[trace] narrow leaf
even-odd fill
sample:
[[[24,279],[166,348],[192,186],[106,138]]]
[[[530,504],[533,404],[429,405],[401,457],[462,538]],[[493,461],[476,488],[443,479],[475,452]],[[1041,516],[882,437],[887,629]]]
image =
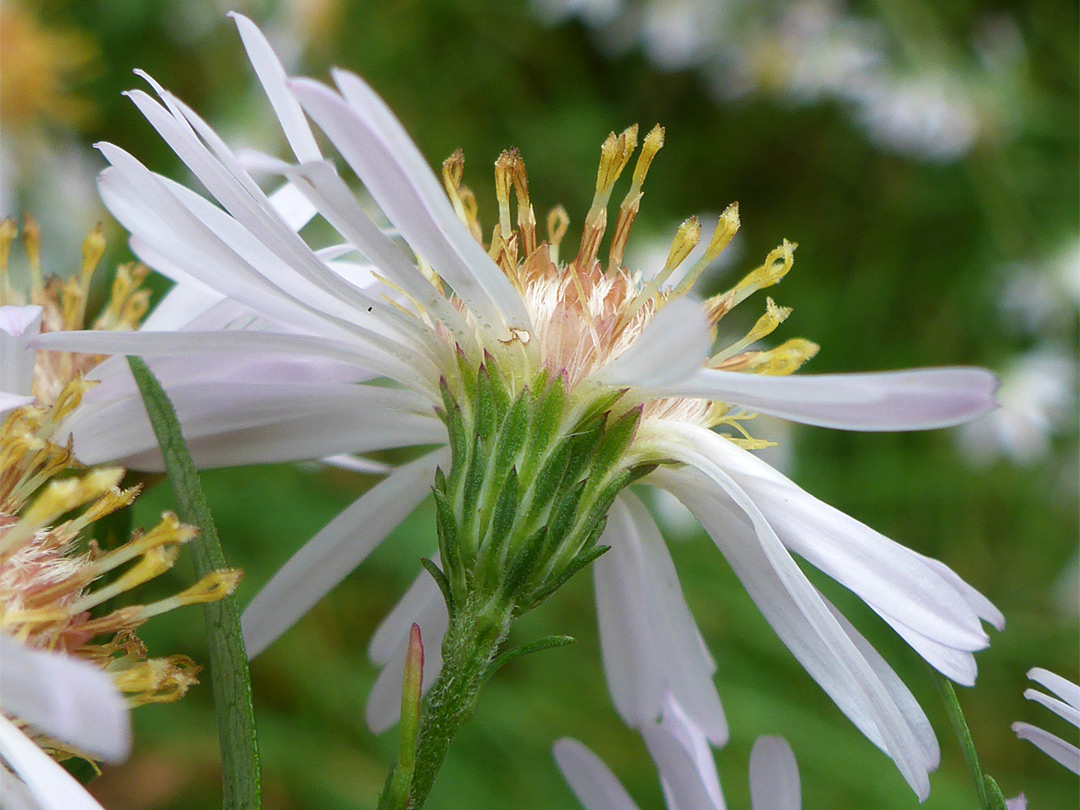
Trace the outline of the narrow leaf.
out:
[[[208,636],[211,678],[222,758],[223,806],[227,810],[257,810],[261,805],[260,767],[248,661],[241,631],[239,608],[235,596],[230,595],[219,601],[204,604],[204,614]],[[197,575],[201,578],[228,566],[197,474],[186,446],[175,411],[163,388],[141,358],[129,356],[128,361],[158,442],[173,489],[181,519],[198,527],[201,535],[190,543]]]

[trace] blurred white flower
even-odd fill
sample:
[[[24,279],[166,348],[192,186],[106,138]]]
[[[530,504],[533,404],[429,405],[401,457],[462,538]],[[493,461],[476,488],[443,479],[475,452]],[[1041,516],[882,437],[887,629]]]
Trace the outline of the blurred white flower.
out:
[[[1060,676],[1041,668],[1033,668],[1027,674],[1029,678],[1053,693],[1056,698],[1031,688],[1024,691],[1024,697],[1040,704],[1071,724],[1075,728],[1080,728],[1080,687]],[[1014,722],[1012,728],[1019,738],[1030,742],[1057,762],[1080,776],[1080,749],[1076,745],[1033,725],[1023,722]],[[1071,737],[1076,741],[1076,732]]]
[[[997,393],[999,408],[977,420],[961,426],[957,434],[963,452],[972,463],[983,466],[1003,456],[1018,464],[1030,465],[1041,461],[1050,451],[1052,438],[1063,433],[1075,423],[1077,400],[1077,370],[1075,358],[1065,351],[1037,350],[1013,360],[1001,373],[1001,385]]]

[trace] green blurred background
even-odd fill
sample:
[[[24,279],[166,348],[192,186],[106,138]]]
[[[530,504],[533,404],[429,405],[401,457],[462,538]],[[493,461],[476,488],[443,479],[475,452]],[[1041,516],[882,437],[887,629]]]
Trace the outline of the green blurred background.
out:
[[[776,337],[806,336],[822,345],[813,372],[875,370],[938,364],[982,364],[1006,374],[1007,409],[972,432],[890,435],[795,429],[782,434],[787,472],[809,491],[920,552],[941,558],[989,596],[1007,615],[1008,627],[979,658],[979,686],[960,692],[984,762],[1009,796],[1025,791],[1034,810],[1077,807],[1077,779],[1013,735],[1008,725],[1021,718],[1066,735],[1069,726],[1022,698],[1027,668],[1040,665],[1078,680],[1076,363],[1078,262],[1077,7],[1072,3],[874,2],[827,6],[839,31],[871,30],[878,86],[902,124],[923,113],[908,85],[930,75],[946,86],[944,113],[973,98],[969,137],[947,155],[898,145],[874,126],[875,110],[840,83],[812,92],[792,90],[800,74],[783,5],[733,3],[717,34],[678,64],[657,57],[653,19],[677,0],[611,4],[451,0],[239,2],[232,6],[263,24],[292,70],[323,78],[331,64],[359,71],[388,100],[433,165],[461,146],[488,225],[494,220],[490,164],[507,145],[523,151],[538,212],[563,202],[572,216],[571,241],[591,198],[599,143],[610,130],[663,123],[668,139],[650,174],[634,240],[669,239],[680,219],[740,201],[743,225],[732,264],[709,282],[719,289],[786,237],[799,242],[795,269],[773,296],[796,310]],[[93,175],[103,164],[89,144],[112,140],[164,173],[184,178],[182,167],[120,92],[139,83],[130,70],[142,67],[200,111],[233,143],[277,151],[281,141],[222,3],[199,0],[48,0],[24,5],[5,0],[0,27],[3,213],[31,212],[44,223],[49,270],[73,271],[83,232],[105,214],[94,203]],[[377,672],[364,654],[369,637],[433,548],[433,513],[425,504],[356,572],[252,665],[268,809],[373,807],[396,743],[395,731],[374,738],[363,725],[363,702]],[[586,572],[517,627],[520,640],[567,632],[581,643],[512,663],[488,687],[474,721],[462,732],[430,800],[432,808],[516,807],[531,810],[577,807],[549,755],[554,738],[574,735],[606,760],[644,810],[663,807],[656,775],[637,736],[622,726],[609,701],[600,669],[590,577]],[[662,512],[684,590],[719,665],[717,681],[733,734],[716,758],[730,807],[749,808],[746,761],[757,734],[783,734],[795,748],[807,808],[900,808],[917,804],[891,763],[848,723],[776,639],[706,536]],[[376,479],[309,465],[208,471],[203,478],[227,553],[247,574],[238,594],[244,603],[293,551]],[[217,806],[220,786],[210,689],[204,682],[179,703],[136,711],[137,752],[127,765],[107,770],[94,788],[109,810],[191,809]],[[810,572],[895,666],[926,707],[942,740],[943,766],[933,777],[928,808],[974,808],[974,795],[924,665],[888,628],[841,588]],[[156,618],[142,633],[152,652],[207,658],[199,610]],[[146,525],[172,503],[166,487],[139,498],[135,525]],[[109,262],[129,261],[122,233],[111,223]],[[994,68],[986,43],[1007,40],[1008,70]],[[60,36],[47,59],[26,56],[28,44]],[[704,31],[711,4],[684,0]],[[173,589],[192,575],[181,564],[160,587]],[[51,69],[64,92],[47,93]],[[825,37],[808,51],[828,57]]]

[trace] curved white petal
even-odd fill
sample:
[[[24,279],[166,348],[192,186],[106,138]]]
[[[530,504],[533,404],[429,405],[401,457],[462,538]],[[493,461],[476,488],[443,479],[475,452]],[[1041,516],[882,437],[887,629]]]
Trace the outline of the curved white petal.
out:
[[[508,328],[530,332],[530,322],[522,300],[505,276],[457,218],[443,190],[411,140],[381,100],[358,78],[339,71],[334,74],[349,102],[324,85],[308,80],[294,80],[289,84],[307,112],[324,131],[416,253],[427,259],[470,307],[485,332],[503,340],[512,338]]]
[[[426,571],[421,571],[392,610],[382,620],[372,636],[368,649],[368,657],[376,664],[385,665],[403,640],[407,641],[409,628],[430,604],[441,599],[441,594],[435,582]],[[439,557],[436,553],[431,559],[438,565]],[[427,653],[427,645],[425,640],[425,650]]]
[[[266,38],[254,23],[245,16],[236,12],[229,12],[236,24],[251,63],[272,105],[293,152],[300,161],[320,159],[321,155],[312,132],[299,104],[288,89],[286,72]]]
[[[749,778],[752,810],[801,810],[801,787],[797,764],[790,745],[780,736],[759,736],[755,742],[750,755]]]
[[[316,459],[338,452],[362,452],[413,444],[445,442],[445,427],[428,409],[427,401],[407,391],[367,385],[306,385],[233,383],[195,381],[164,385],[175,409],[196,466],[205,467]],[[142,469],[161,469],[160,453],[143,404],[137,396],[130,396],[75,412],[62,426],[74,437],[76,455],[86,465],[123,459],[126,466]]]
[[[1038,703],[1074,725],[1080,727],[1080,711],[1065,702],[1052,697],[1033,689],[1026,689],[1023,694],[1025,698]]]
[[[919,742],[887,690],[781,544],[761,512],[731,478],[707,456],[696,449],[674,444],[665,449],[694,468],[672,471],[658,469],[655,479],[687,505],[709,532],[750,595],[783,642],[850,719],[876,744],[893,758],[902,774],[921,799],[929,793],[926,759]],[[707,430],[718,441],[724,441]]]
[[[1027,674],[1028,678],[1050,690],[1062,700],[1074,709],[1080,711],[1080,685],[1075,684],[1060,676],[1043,668],[1036,667],[1029,670]]]
[[[13,410],[33,403],[35,400],[33,396],[23,396],[0,391],[0,416]]]
[[[1057,762],[1080,776],[1080,748],[1044,730],[1024,722],[1014,722],[1011,727],[1019,739],[1029,741],[1038,748]]]
[[[963,652],[986,648],[990,641],[964,595],[927,563],[925,559],[811,495],[751,453],[724,439],[711,441],[712,456],[756,504],[785,546],[859,595],[871,607],[897,629],[907,626],[923,637]],[[687,432],[678,426],[667,424],[659,429]],[[700,437],[706,431],[693,427],[690,435]]]
[[[6,711],[51,736],[103,760],[114,762],[125,760],[130,750],[131,734],[128,708],[110,676],[98,667],[62,653],[33,650],[10,638],[0,635],[0,705]]]
[[[27,737],[7,718],[0,715],[0,753],[26,785],[41,810],[103,810],[100,804],[64,769]]]
[[[892,372],[775,376],[702,369],[683,381],[655,387],[659,395],[705,398],[743,406],[751,410],[817,426],[860,431],[892,431],[934,429],[956,425],[981,416],[996,407],[994,396],[998,378],[985,369],[966,367],[947,367]]]
[[[563,738],[556,741],[553,747],[554,758],[565,780],[586,810],[640,810],[609,768],[591,751],[575,739]]]
[[[256,656],[275,640],[366,558],[373,549],[426,497],[436,467],[448,463],[448,451],[441,449],[401,467],[362,496],[333,520],[298,551],[259,592],[245,610],[242,617],[244,636],[250,658]]]
[[[677,298],[665,305],[625,351],[596,374],[597,380],[612,385],[625,385],[651,387],[677,382],[690,376],[706,362],[712,342],[710,328],[700,303],[687,298]]]
[[[622,492],[611,509],[607,528],[600,542],[612,548],[594,564],[598,617],[605,675],[616,707],[627,724],[639,728],[652,723],[661,714],[666,693],[670,691],[694,718],[713,744],[722,745],[728,738],[728,727],[712,677],[716,667],[702,644],[695,622],[684,599],[675,568],[660,533],[644,505],[631,492]]]

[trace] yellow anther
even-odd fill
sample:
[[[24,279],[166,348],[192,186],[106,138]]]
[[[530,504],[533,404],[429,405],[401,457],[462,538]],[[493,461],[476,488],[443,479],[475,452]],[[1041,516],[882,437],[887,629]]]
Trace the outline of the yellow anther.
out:
[[[502,239],[508,242],[512,234],[512,228],[510,210],[510,195],[513,184],[513,176],[514,165],[520,161],[516,149],[502,151],[495,163],[495,187],[499,210],[499,228]]]
[[[238,569],[222,569],[208,574],[183,591],[170,597],[140,608],[139,616],[142,620],[188,605],[217,601],[232,593],[242,577],[242,571]]]
[[[642,149],[635,167],[632,184],[632,190],[639,191],[653,160],[664,144],[665,129],[657,123],[650,131],[643,142]]]
[[[21,545],[29,539],[37,529],[51,524],[56,518],[97,498],[117,485],[125,472],[118,468],[98,468],[81,477],[52,481],[24,512],[19,521],[0,537],[0,553],[4,553]]]
[[[174,702],[182,697],[192,685],[198,683],[196,676],[201,668],[187,657],[178,655],[165,658],[145,660],[112,672],[113,681],[119,690],[128,696],[128,704],[133,707],[150,703]]]
[[[631,318],[649,301],[654,299],[674,271],[697,245],[701,236],[701,226],[696,216],[692,216],[680,224],[671,246],[665,265],[638,293],[635,298],[620,314],[620,322],[625,323]]]
[[[529,257],[535,250],[537,246],[535,213],[529,197],[528,180],[524,162],[519,153],[515,150],[517,158],[512,168],[512,179],[517,199],[518,213],[518,226],[521,237],[524,257]]]
[[[443,162],[442,171],[443,182],[448,196],[459,218],[468,228],[476,240],[482,243],[482,235],[477,218],[477,212],[475,197],[469,189],[462,184],[465,161],[463,151],[459,148]]]
[[[737,232],[740,226],[738,202],[729,205],[721,215],[715,230],[704,254],[687,273],[675,288],[674,295],[680,296],[688,292],[700,276],[726,247]]]
[[[712,322],[716,323],[729,311],[756,291],[778,283],[791,269],[797,244],[785,239],[782,244],[767,255],[764,263],[746,276],[730,290],[708,299],[706,303],[708,314]]]
[[[775,348],[754,354],[747,366],[747,370],[762,374],[779,376],[792,374],[818,353],[820,347],[816,343],[800,338],[795,338],[787,341]]]

